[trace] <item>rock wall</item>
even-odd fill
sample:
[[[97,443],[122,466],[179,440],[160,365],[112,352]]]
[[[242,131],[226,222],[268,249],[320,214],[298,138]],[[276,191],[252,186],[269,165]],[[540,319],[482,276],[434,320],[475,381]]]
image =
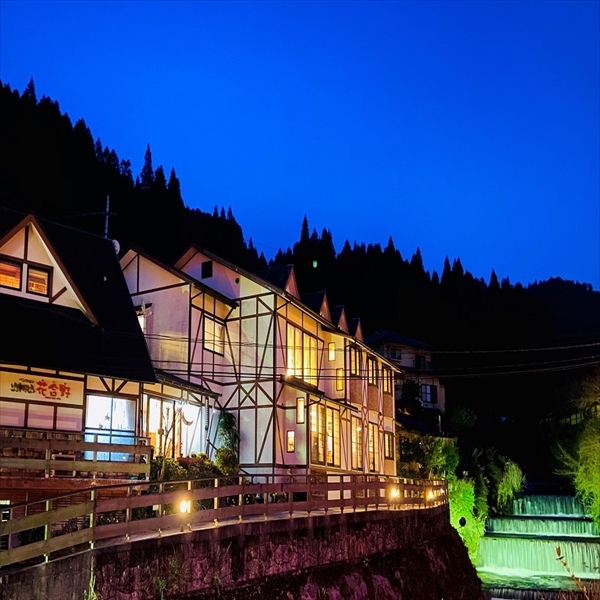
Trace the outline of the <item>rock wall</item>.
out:
[[[302,518],[244,523],[129,543],[94,550],[95,589],[99,600],[194,600],[218,598],[244,600],[272,598],[286,600],[360,600],[370,598],[380,600],[475,600],[484,599],[478,579],[460,539],[449,524],[447,506],[427,511],[360,512]],[[2,600],[72,600],[82,600],[89,581],[91,552],[38,567],[3,577]]]

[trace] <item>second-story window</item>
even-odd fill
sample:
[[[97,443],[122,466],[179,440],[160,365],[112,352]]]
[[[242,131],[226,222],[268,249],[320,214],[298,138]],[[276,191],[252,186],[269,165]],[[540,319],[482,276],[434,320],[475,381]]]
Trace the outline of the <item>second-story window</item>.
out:
[[[425,384],[421,384],[421,391],[420,389],[421,401],[424,403],[428,403],[433,404],[437,403],[437,386],[433,385]]]
[[[50,284],[50,271],[51,270],[39,267],[29,266],[27,272],[27,292],[45,296],[49,296]]]
[[[335,346],[335,342],[332,342],[328,344],[328,359],[330,362],[335,361],[335,354],[336,350]]]
[[[375,359],[369,358],[367,360],[367,365],[368,383],[370,384],[377,385],[377,364]]]
[[[349,347],[350,359],[350,374],[356,376],[360,375],[361,367],[360,368],[361,358],[361,354],[359,349],[353,346]]]
[[[2,259],[0,262],[0,286],[18,290],[22,289],[21,288],[22,264],[18,262]]]
[[[205,315],[204,318],[204,348],[217,354],[224,355],[224,325]]]
[[[337,369],[336,370],[336,391],[343,391],[344,387],[344,370],[341,368]]]
[[[317,342],[316,338],[302,331],[298,328],[288,323],[287,328],[287,375],[301,379],[310,384],[317,385]]]
[[[383,391],[386,393],[391,393],[393,389],[392,382],[392,373],[391,369],[383,367],[382,371],[383,387]]]

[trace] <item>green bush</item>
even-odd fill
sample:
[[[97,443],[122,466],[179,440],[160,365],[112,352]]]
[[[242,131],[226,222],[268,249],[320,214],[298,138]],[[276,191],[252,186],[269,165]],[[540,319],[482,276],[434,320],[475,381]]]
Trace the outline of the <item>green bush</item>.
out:
[[[456,479],[448,483],[450,514],[451,525],[457,530],[467,549],[471,560],[475,565],[480,538],[483,537],[485,530],[485,518],[477,515],[475,509],[475,485],[473,481],[469,479]]]

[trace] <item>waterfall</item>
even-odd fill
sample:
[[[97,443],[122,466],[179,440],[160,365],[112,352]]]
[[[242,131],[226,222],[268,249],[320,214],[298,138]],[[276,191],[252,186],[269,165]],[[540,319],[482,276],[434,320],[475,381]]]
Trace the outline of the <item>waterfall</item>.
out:
[[[569,575],[557,557],[556,550],[558,546],[574,575],[585,580],[600,580],[600,529],[587,515],[579,499],[567,496],[525,496],[514,501],[513,515],[490,518],[486,524],[486,533],[480,542],[477,563],[477,568],[485,584],[486,578],[490,583],[488,589],[495,592],[494,597],[514,598],[519,597],[526,598],[531,589],[547,585],[546,589],[565,589],[570,586]],[[503,588],[508,595],[498,595]],[[513,594],[520,589],[524,595]]]

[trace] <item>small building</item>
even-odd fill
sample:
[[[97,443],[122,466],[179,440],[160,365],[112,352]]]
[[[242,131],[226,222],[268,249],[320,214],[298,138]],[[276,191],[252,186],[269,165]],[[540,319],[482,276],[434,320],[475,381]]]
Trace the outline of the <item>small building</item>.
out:
[[[203,427],[201,418],[213,392],[153,365],[112,241],[28,215],[5,211],[0,214],[0,319],[3,327],[0,342],[0,504],[9,505],[41,499],[80,489],[148,477],[153,452],[177,456],[197,450],[203,438],[196,433]],[[182,421],[174,424],[172,415],[179,410]],[[167,404],[171,408],[171,421],[165,418]]]
[[[395,401],[398,408],[410,406],[415,401],[424,409],[437,410],[445,414],[445,388],[435,371],[432,362],[432,347],[426,343],[386,330],[377,330],[367,341],[368,345],[386,358],[402,371],[402,376],[395,381]]]

